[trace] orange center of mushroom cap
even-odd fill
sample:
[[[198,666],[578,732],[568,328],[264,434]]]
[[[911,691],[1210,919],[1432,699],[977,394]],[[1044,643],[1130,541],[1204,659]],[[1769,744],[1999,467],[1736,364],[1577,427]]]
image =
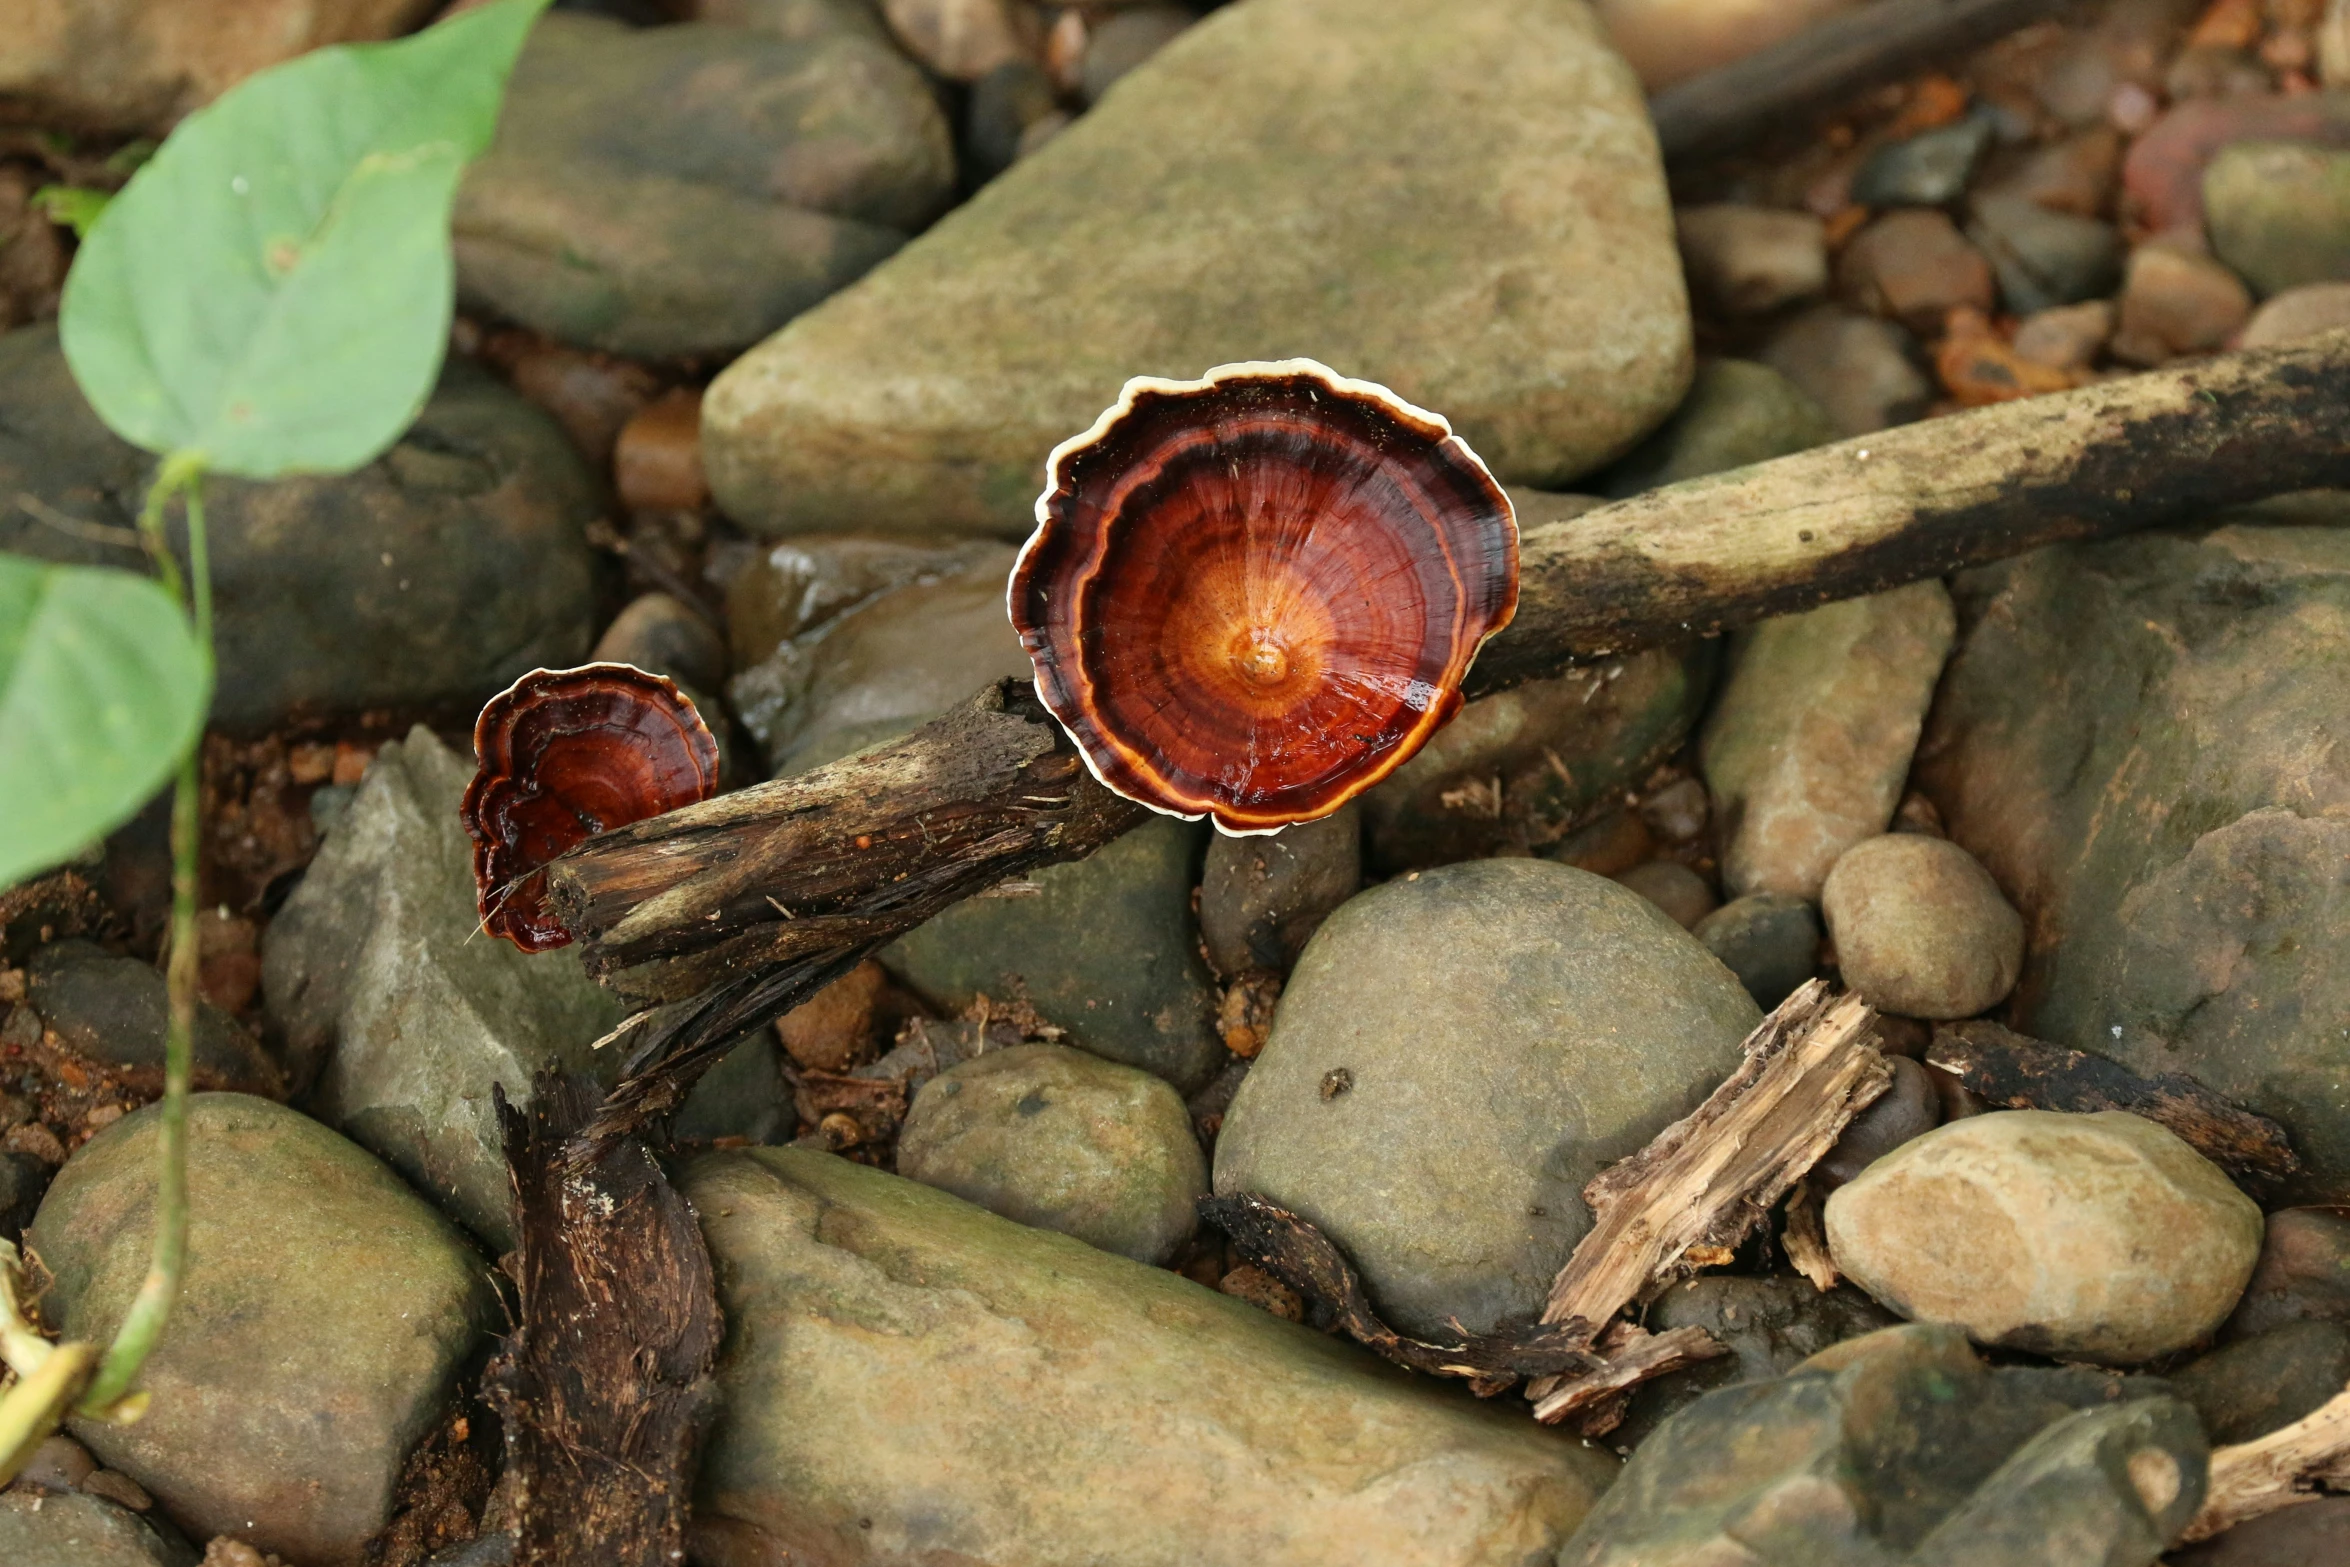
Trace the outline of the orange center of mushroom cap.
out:
[[[1229,831],[1259,831],[1324,814],[1406,760],[1458,704],[1458,684],[1481,641],[1507,619],[1515,598],[1515,531],[1506,500],[1479,462],[1429,414],[1302,361],[1191,383],[1145,383],[1091,438],[1059,452],[1045,518],[1013,577],[1012,614],[1037,665],[1039,692],[1110,787],[1163,811],[1212,816]]]

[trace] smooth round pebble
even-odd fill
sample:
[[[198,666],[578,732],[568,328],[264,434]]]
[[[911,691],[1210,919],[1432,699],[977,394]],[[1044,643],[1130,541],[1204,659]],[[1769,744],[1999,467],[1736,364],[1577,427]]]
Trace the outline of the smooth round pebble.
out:
[[[2165,1128],[2123,1111],[2085,1115],[2008,1110],[1943,1125],[1882,1157],[1828,1199],[1824,1219],[1831,1255],[1838,1268],[1886,1306],[1914,1320],[1956,1324],[1978,1343],[2113,1365],[2138,1364],[2194,1344],[2217,1328],[2241,1296],[2262,1244],[2263,1215],[2220,1170]]]
[[[1849,1123],[1837,1141],[1815,1166],[1811,1178],[1815,1192],[1823,1192],[1852,1181],[1877,1160],[1931,1130],[1942,1120],[1940,1100],[1931,1078],[1940,1075],[1906,1057],[1894,1056],[1888,1062],[1893,1077],[1886,1090]]]
[[[1622,885],[1645,897],[1685,929],[1693,927],[1716,909],[1719,899],[1704,878],[1690,867],[1673,860],[1653,860],[1634,867],[1615,878]]]
[[[1817,913],[1808,901],[1795,895],[1765,892],[1734,899],[1702,918],[1692,929],[1697,938],[1736,975],[1759,1006],[1773,1008],[1815,973],[1822,930]]]
[[[1975,1016],[2007,997],[2020,975],[2024,946],[2024,923],[1983,866],[1955,843],[1916,834],[1889,834],[1859,842],[1837,859],[1822,890],[1821,907],[1846,983],[1874,1007],[1916,1018],[1955,1019]]]
[[[896,1149],[899,1173],[1024,1224],[1056,1231],[1143,1263],[1162,1263],[1193,1233],[1195,1201],[1207,1190],[1207,1169],[1183,1102],[1165,1082],[1144,1072],[1058,1045],[1022,1045],[980,1056],[937,1076],[919,1089]]]
[[[1274,834],[1239,837],[1217,834],[1207,845],[1198,910],[1201,935],[1212,964],[1226,977],[1254,968],[1287,970],[1321,922],[1360,888],[1362,877],[1362,830],[1359,806],[1351,802],[1330,816],[1289,826]]]
[[[1216,1189],[1256,1192],[1317,1224],[1349,1255],[1388,1322],[1420,1335],[1490,1329],[1503,1318],[1537,1312],[1558,1267],[1592,1223],[1580,1189],[1605,1165],[1628,1156],[1709,1094],[1740,1061],[1739,1044],[1761,1016],[1734,977],[1657,907],[1618,884],[1547,860],[1500,858],[1463,862],[1382,883],[1341,906],[1307,945],[1283,994],[1270,1038],[1235,1096],[1216,1142]]]

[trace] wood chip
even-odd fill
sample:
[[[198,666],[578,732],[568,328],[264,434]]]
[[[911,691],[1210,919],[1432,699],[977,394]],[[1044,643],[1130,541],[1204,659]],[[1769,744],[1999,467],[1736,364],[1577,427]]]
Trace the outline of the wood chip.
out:
[[[1596,1341],[1618,1313],[1663,1283],[1732,1252],[1836,1140],[1853,1117],[1888,1087],[1892,1072],[1874,1045],[1875,1012],[1855,995],[1834,996],[1816,979],[1789,996],[1746,1040],[1742,1065],[1695,1112],[1667,1128],[1639,1153],[1601,1173],[1584,1188],[1596,1222],[1554,1281],[1541,1321],[1578,1327],[1588,1341]],[[1528,1396],[1544,1407],[1566,1384],[1545,1378],[1530,1386]]]
[[[1821,1202],[1810,1190],[1808,1181],[1799,1181],[1787,1201],[1781,1244],[1790,1265],[1822,1294],[1832,1290],[1839,1281],[1840,1273],[1830,1257],[1824,1233]]]
[[[1533,1406],[1534,1418],[1544,1423],[1572,1422],[1580,1434],[1594,1438],[1614,1429],[1623,1419],[1630,1391],[1647,1380],[1730,1353],[1703,1328],[1690,1325],[1654,1335],[1628,1322],[1616,1322],[1603,1334],[1595,1347],[1605,1362],[1601,1367],[1568,1378]]]
[[[2217,1448],[2212,1454],[2205,1502],[2186,1528],[2182,1539],[2188,1543],[2211,1537],[2244,1522],[2287,1507],[2319,1499],[2319,1486],[2350,1487],[2350,1388],[2306,1416],[2252,1442]]]

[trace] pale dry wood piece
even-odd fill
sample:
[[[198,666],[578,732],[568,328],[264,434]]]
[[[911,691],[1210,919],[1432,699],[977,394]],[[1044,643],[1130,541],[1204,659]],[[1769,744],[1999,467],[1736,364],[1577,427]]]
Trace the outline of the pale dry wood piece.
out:
[[[1890,1085],[1891,1071],[1874,1045],[1875,1013],[1855,995],[1832,996],[1825,982],[1813,980],[1785,1000],[1745,1041],[1743,1063],[1696,1111],[1665,1129],[1638,1153],[1600,1173],[1583,1190],[1596,1221],[1555,1279],[1541,1321],[1574,1325],[1595,1340],[1620,1311],[1695,1263],[1711,1264],[1727,1257],[1836,1140],[1851,1119]],[[1532,1383],[1528,1396],[1541,1405],[1564,1385],[1555,1377]]]
[[[1534,1404],[1534,1419],[1547,1424],[1572,1421],[1581,1436],[1599,1437],[1622,1423],[1629,1393],[1645,1381],[1730,1353],[1703,1328],[1690,1325],[1654,1335],[1626,1320],[1612,1324],[1593,1347],[1606,1363],[1591,1372],[1574,1375]]]
[[[1673,162],[1741,144],[1861,89],[1936,64],[2065,8],[2068,0],[1878,0],[1875,4],[1827,18],[1777,45],[1659,92],[1651,101],[1651,111],[1665,158]]]
[[[2350,1388],[2306,1416],[2252,1442],[2217,1448],[2211,1455],[2207,1498],[2183,1534],[2184,1543],[2205,1539],[2247,1521],[2287,1507],[2319,1499],[2319,1487],[2350,1488]]]
[[[1787,1201],[1781,1243],[1789,1264],[1820,1293],[1828,1293],[1839,1282],[1840,1274],[1829,1254],[1824,1234],[1821,1205],[1811,1192],[1807,1181],[1799,1181]]]
[[[1559,672],[1570,663],[1727,629],[2062,542],[2205,518],[2224,507],[2294,490],[2350,485],[2350,330],[2280,348],[2233,353],[2063,393],[1963,412],[1672,485],[1525,532],[1518,615],[1481,653],[1466,683],[1471,697]]]

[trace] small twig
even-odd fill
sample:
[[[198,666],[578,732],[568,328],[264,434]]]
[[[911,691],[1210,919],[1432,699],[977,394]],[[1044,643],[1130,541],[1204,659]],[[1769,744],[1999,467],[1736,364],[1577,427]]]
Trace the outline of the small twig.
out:
[[[16,505],[36,521],[54,530],[84,541],[120,549],[139,549],[142,538],[136,529],[92,522],[65,514],[30,492],[19,492],[15,497]]]
[[[1563,1383],[1533,1406],[1534,1419],[1546,1424],[1572,1421],[1582,1436],[1600,1437],[1621,1423],[1630,1392],[1646,1381],[1731,1352],[1701,1327],[1687,1326],[1654,1335],[1628,1321],[1613,1324],[1595,1345],[1603,1358],[1599,1367]]]
[[[1965,1087],[1998,1106],[2079,1113],[2125,1110],[2161,1124],[2229,1173],[2276,1188],[2301,1169],[2281,1125],[2236,1105],[2183,1073],[2143,1079],[2107,1058],[2038,1041],[1982,1019],[1937,1027],[1925,1064],[1959,1078]]]
[[[2184,1531],[2183,1542],[2199,1541],[2271,1512],[2320,1498],[2319,1486],[2350,1487],[2350,1388],[2306,1416],[2252,1442],[2217,1448],[2211,1455],[2206,1501]]]
[[[1841,1275],[1828,1252],[1820,1203],[1810,1191],[1808,1181],[1799,1181],[1787,1200],[1781,1241],[1788,1263],[1821,1294],[1833,1290]]]
[[[1391,1362],[1427,1374],[1471,1379],[1481,1396],[1502,1390],[1521,1378],[1598,1364],[1585,1341],[1565,1329],[1537,1326],[1488,1335],[1464,1335],[1458,1343],[1438,1344],[1408,1338],[1380,1320],[1356,1273],[1335,1244],[1306,1220],[1252,1193],[1199,1199],[1199,1217],[1224,1232],[1249,1260],[1331,1315],[1349,1336]]]

